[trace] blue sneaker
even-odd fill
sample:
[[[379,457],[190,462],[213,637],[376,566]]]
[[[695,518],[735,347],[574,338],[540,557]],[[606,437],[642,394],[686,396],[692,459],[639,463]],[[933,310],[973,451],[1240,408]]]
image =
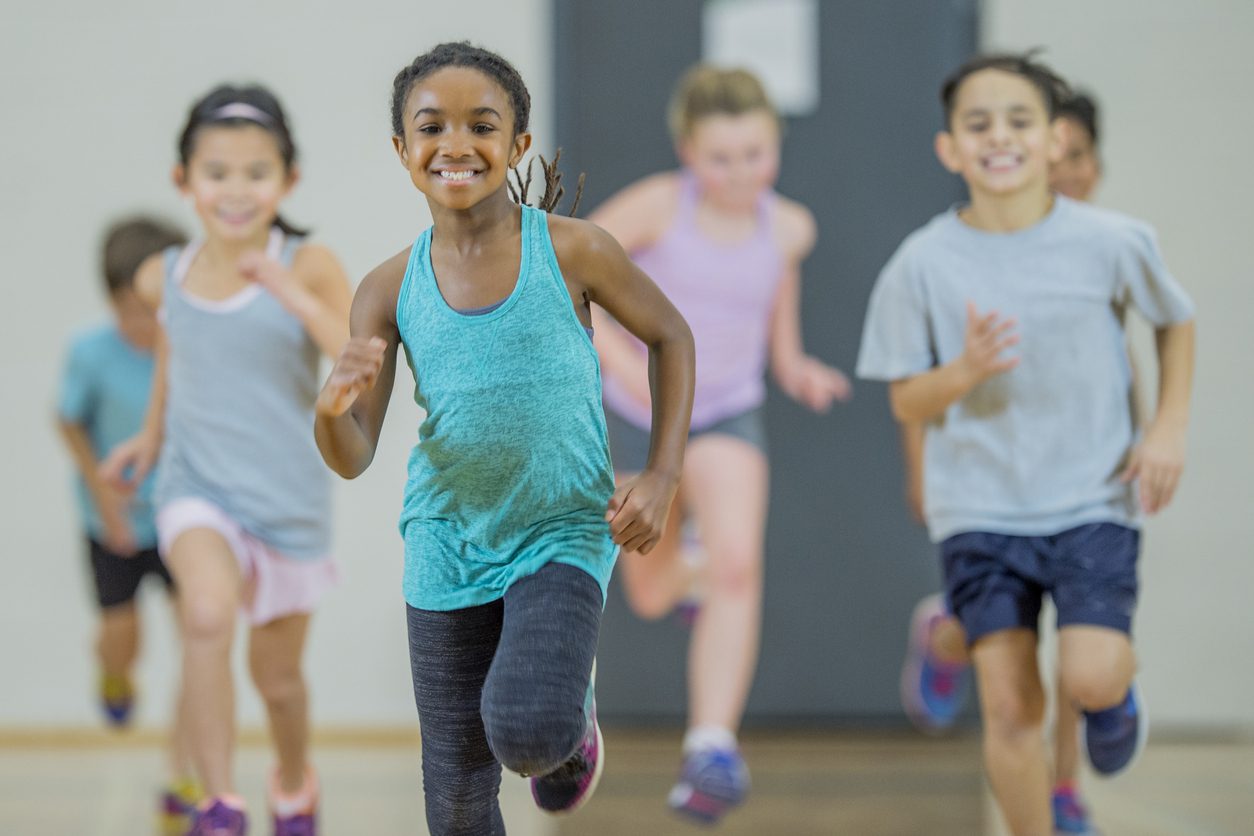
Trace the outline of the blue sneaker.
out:
[[[965,704],[971,681],[970,665],[947,663],[937,660],[930,652],[932,634],[941,621],[950,617],[940,593],[923,598],[916,606],[912,615],[907,652],[901,672],[900,691],[903,708],[914,726],[927,733],[938,733],[951,727]]]
[[[102,674],[100,680],[100,703],[107,722],[113,728],[123,728],[129,726],[135,699],[134,689],[129,677]]]
[[[1137,685],[1133,682],[1123,702],[1118,706],[1095,712],[1083,712],[1083,735],[1089,761],[1095,771],[1104,776],[1113,776],[1127,769],[1135,760],[1144,748],[1148,732],[1148,721],[1143,700]]]
[[[749,772],[738,750],[734,749],[702,749],[685,756],[679,780],[669,794],[668,803],[673,810],[702,824],[712,825],[717,823],[726,813],[743,802],[749,790]]]
[[[1055,789],[1052,798],[1052,806],[1055,836],[1101,836],[1100,831],[1093,827],[1089,818],[1089,813],[1074,790],[1066,789]]]

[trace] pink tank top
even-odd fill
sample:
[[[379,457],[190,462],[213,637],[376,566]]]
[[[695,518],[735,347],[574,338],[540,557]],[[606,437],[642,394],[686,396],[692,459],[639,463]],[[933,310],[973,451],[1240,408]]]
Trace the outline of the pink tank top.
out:
[[[757,202],[758,224],[753,234],[742,242],[722,243],[710,239],[697,227],[696,214],[699,197],[696,179],[687,171],[682,176],[676,215],[672,227],[650,248],[630,254],[637,265],[653,279],[688,322],[694,335],[696,351],[696,378],[692,428],[701,429],[760,406],[765,397],[764,375],[773,301],[785,267],[785,259],[771,235],[771,218],[777,194],[769,190]],[[637,402],[618,381],[608,376],[603,383],[605,405],[636,426],[647,429],[651,422],[650,406]],[[645,357],[647,349],[633,338],[634,347]]]

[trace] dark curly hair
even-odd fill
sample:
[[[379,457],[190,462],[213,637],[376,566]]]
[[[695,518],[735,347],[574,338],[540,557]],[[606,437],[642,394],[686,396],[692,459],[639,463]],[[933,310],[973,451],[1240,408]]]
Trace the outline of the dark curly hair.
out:
[[[527,131],[530,111],[530,95],[520,74],[507,60],[497,54],[464,41],[442,43],[415,58],[413,62],[398,73],[394,79],[391,111],[393,135],[399,137],[404,137],[403,109],[410,90],[417,81],[445,67],[469,67],[480,71],[499,84],[509,97],[514,113],[514,136]]]
[[[1094,146],[1099,145],[1099,111],[1097,103],[1092,96],[1081,92],[1077,93],[1060,103],[1055,116],[1068,118],[1078,123],[1087,130]]]
[[[526,85],[517,70],[502,56],[464,41],[441,43],[417,57],[396,75],[393,82],[391,116],[393,136],[404,138],[404,109],[409,93],[418,81],[445,67],[466,67],[478,70],[497,83],[508,96],[514,113],[513,137],[528,130],[531,100]],[[547,212],[554,211],[564,194],[558,163],[561,153],[559,148],[552,161],[540,160],[545,179],[545,190],[537,206]],[[520,204],[527,202],[527,191],[531,181],[531,161],[526,166],[526,179],[515,169],[516,183],[506,178],[510,196]],[[580,174],[570,214],[574,215],[577,210],[584,182],[584,175]]]
[[[208,126],[236,126],[253,125],[263,128],[274,137],[285,168],[290,170],[297,158],[297,151],[285,113],[277,97],[265,87],[258,85],[239,86],[224,84],[216,87],[194,103],[178,142],[179,159],[185,166],[191,157],[199,131]],[[260,111],[267,119],[257,119],[220,112],[233,103],[247,105]],[[277,215],[273,224],[289,235],[306,236],[309,230],[295,227]]]

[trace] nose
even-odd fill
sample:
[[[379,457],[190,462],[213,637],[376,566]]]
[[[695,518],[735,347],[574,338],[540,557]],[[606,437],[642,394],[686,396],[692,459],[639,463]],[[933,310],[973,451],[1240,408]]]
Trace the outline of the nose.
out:
[[[451,158],[461,158],[469,156],[473,153],[472,137],[469,131],[451,130],[443,133],[440,148],[440,155]]]
[[[997,145],[1004,145],[1010,140],[1012,133],[1008,121],[1004,119],[994,119],[991,126],[990,133],[990,139]]]

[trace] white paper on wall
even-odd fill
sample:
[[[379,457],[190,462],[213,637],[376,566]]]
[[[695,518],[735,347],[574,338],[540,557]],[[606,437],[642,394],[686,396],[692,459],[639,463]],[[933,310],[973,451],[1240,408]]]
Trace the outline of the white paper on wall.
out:
[[[818,0],[706,0],[703,9],[703,60],[723,67],[744,67],[759,76],[776,106],[783,115],[802,116],[816,112],[819,103]]]

